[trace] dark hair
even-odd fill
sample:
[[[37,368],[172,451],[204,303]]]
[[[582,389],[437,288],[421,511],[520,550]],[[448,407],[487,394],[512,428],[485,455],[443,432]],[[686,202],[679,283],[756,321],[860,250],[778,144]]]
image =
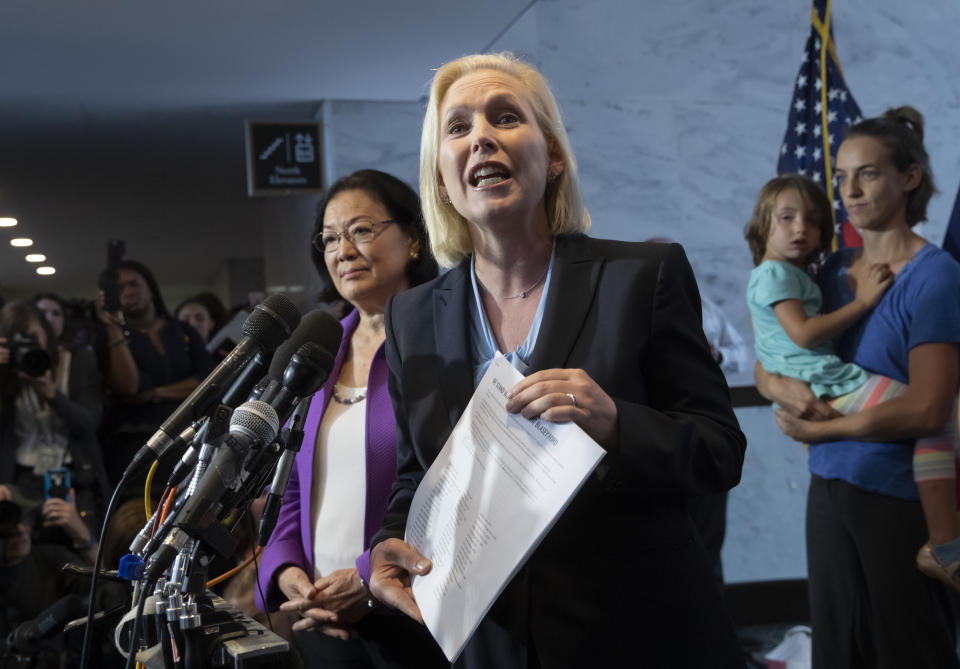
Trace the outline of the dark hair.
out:
[[[17,300],[6,304],[0,311],[0,336],[9,340],[14,333],[26,331],[31,321],[36,321],[44,331],[46,336],[46,351],[50,358],[51,369],[55,372],[58,362],[58,342],[49,323],[43,313],[31,302]],[[10,374],[0,382],[4,396],[13,396],[20,392],[21,385],[19,377],[15,374]]]
[[[158,317],[170,318],[170,314],[166,307],[161,294],[159,286],[155,277],[151,270],[143,263],[133,260],[124,259],[117,263],[116,269],[133,271],[139,274],[147,284],[152,294],[154,306]]]
[[[406,276],[411,287],[434,278],[438,272],[438,265],[431,252],[417,194],[407,185],[392,175],[374,169],[364,169],[339,179],[328,189],[318,206],[311,240],[322,231],[325,212],[331,200],[343,191],[358,190],[362,191],[385,207],[391,217],[409,237],[418,243],[418,255],[410,260],[406,267]],[[310,243],[311,259],[317,270],[321,283],[320,301],[331,302],[343,298],[336,289],[328,271],[324,256]]]
[[[179,318],[179,312],[185,306],[193,303],[201,305],[206,309],[212,320],[214,325],[211,334],[224,325],[226,315],[227,311],[221,300],[217,296],[211,292],[203,292],[181,302],[175,309],[173,313],[175,318]]]
[[[54,301],[59,307],[61,311],[61,316],[63,320],[62,330],[59,339],[60,342],[65,342],[68,340],[69,324],[70,315],[66,304],[62,298],[55,294],[50,292],[43,292],[35,295],[32,300],[32,304],[43,313],[46,320],[46,314],[40,308],[38,303],[42,300],[47,300]]]
[[[845,139],[863,136],[878,139],[890,152],[891,160],[898,171],[905,172],[915,163],[921,170],[921,180],[919,185],[908,193],[906,207],[906,222],[909,227],[927,219],[926,208],[931,197],[936,191],[928,153],[923,144],[924,122],[922,114],[910,105],[887,109],[882,116],[865,120],[849,128]]]
[[[67,309],[65,301],[54,293],[46,292],[42,292],[35,295],[32,300],[33,305],[37,305],[40,300],[50,300],[55,302],[59,305],[64,316],[66,319],[67,313]]]
[[[832,208],[828,198],[819,185],[809,178],[798,174],[786,174],[773,178],[765,184],[758,195],[754,211],[744,230],[744,237],[748,243],[752,254],[754,265],[759,265],[765,255],[771,220],[776,200],[780,193],[790,188],[795,188],[811,209],[817,219],[820,235],[818,247],[804,260],[805,264],[813,263],[819,254],[830,247],[833,237]]]

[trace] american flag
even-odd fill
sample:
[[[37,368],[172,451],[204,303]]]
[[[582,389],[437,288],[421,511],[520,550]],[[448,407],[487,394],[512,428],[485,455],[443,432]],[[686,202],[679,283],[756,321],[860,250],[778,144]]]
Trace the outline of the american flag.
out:
[[[794,88],[787,128],[781,147],[777,169],[779,174],[796,173],[810,177],[822,187],[834,204],[834,223],[837,229],[833,247],[859,246],[859,236],[848,221],[837,190],[834,164],[837,151],[849,126],[862,120],[860,109],[848,89],[838,62],[830,20],[830,0],[813,0],[811,15],[811,30]]]

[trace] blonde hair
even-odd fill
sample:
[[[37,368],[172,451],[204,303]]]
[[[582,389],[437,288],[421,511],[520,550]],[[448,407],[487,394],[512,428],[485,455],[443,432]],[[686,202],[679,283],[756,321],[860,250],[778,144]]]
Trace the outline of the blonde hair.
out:
[[[420,160],[420,192],[423,212],[433,254],[442,266],[453,266],[474,250],[467,222],[452,205],[441,198],[438,169],[441,104],[449,88],[461,77],[482,70],[500,71],[517,79],[525,88],[538,125],[549,146],[559,153],[565,168],[555,180],[547,182],[544,197],[548,224],[552,235],[578,232],[585,233],[590,229],[590,217],[582,202],[574,155],[563,124],[558,104],[546,80],[541,73],[509,52],[492,54],[477,54],[465,56],[445,64],[438,69],[433,78],[422,130]]]
[[[820,234],[818,246],[804,262],[808,264],[815,261],[820,253],[830,248],[834,234],[832,220],[832,211],[830,202],[823,190],[810,178],[797,174],[785,174],[772,179],[765,184],[759,193],[753,214],[744,229],[744,236],[750,248],[755,266],[761,263],[766,252],[766,246],[777,197],[785,190],[792,188],[797,191],[816,217]]]

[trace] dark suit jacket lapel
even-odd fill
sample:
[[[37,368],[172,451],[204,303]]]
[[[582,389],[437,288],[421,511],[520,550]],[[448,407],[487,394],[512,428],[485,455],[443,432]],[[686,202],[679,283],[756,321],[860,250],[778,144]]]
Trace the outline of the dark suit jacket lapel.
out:
[[[570,353],[587,320],[587,316],[595,299],[601,269],[604,261],[602,257],[594,257],[591,252],[588,238],[582,235],[558,236],[553,271],[543,318],[531,361],[531,371],[538,371],[543,369],[567,367]]]
[[[434,334],[441,360],[440,381],[444,399],[447,406],[451,430],[465,409],[474,391],[470,349],[469,312],[471,284],[469,278],[469,259],[449,271],[440,286],[433,290],[433,303],[435,330]]]

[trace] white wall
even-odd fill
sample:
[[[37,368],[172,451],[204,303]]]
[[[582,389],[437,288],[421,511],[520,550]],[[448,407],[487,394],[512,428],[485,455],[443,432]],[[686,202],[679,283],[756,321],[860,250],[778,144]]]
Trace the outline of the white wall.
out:
[[[541,0],[494,45],[494,50],[510,49],[538,64],[550,80],[561,103],[579,164],[586,202],[594,220],[594,236],[629,240],[668,235],[686,246],[703,293],[721,305],[741,333],[752,339],[743,297],[751,262],[741,232],[760,186],[774,174],[795,78],[809,29],[810,2],[682,0],[666,3],[631,0]],[[930,0],[908,7],[893,0],[836,0],[834,7],[834,34],[848,86],[866,116],[909,102],[927,117],[927,142],[941,194],[932,201],[923,234],[939,245],[960,179],[960,78],[956,77],[956,39],[960,32],[960,7],[955,0]],[[804,577],[803,512],[807,481],[805,452],[778,432],[769,409],[737,411],[749,440],[743,483],[731,494],[725,568],[728,581]],[[331,180],[365,166],[388,170],[416,186],[419,131],[425,90],[411,91],[411,103],[336,102],[331,109]],[[289,257],[290,242],[275,242],[267,257],[268,284]],[[750,385],[749,374],[730,379],[733,385]],[[458,54],[437,54],[436,65]]]

